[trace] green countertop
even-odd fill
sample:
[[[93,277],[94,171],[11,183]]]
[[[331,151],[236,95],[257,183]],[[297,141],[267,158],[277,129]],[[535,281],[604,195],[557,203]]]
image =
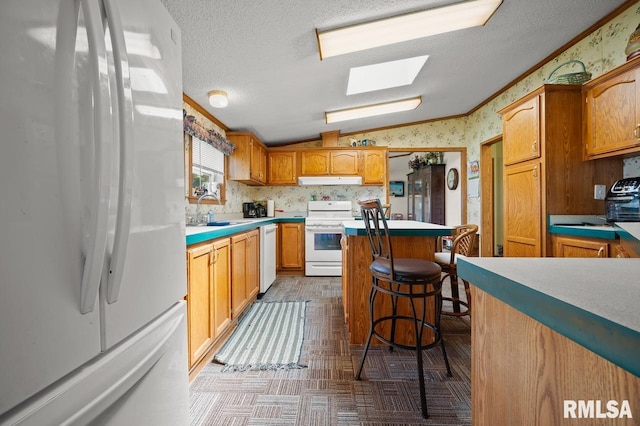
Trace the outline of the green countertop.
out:
[[[293,216],[289,216],[283,215],[283,216],[252,219],[226,219],[232,222],[237,221],[243,221],[240,223],[223,226],[186,226],[186,246],[239,233],[252,230],[264,225],[272,223],[289,222],[304,222],[305,218],[299,215]]]
[[[387,223],[391,236],[423,236],[432,237],[452,235],[454,231],[453,227],[444,226],[440,225],[416,221],[402,220],[388,220]],[[342,221],[343,233],[348,236],[366,236],[365,223],[361,220]]]
[[[458,260],[458,275],[478,288],[635,375],[640,377],[640,311],[637,306],[640,299],[640,286],[637,281],[640,274],[640,259],[516,258],[467,258]]]

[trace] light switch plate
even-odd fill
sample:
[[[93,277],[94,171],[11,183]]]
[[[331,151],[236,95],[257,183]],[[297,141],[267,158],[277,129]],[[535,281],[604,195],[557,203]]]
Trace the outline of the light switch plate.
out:
[[[600,200],[604,200],[605,199],[606,191],[606,186],[604,185],[594,185],[594,199]]]

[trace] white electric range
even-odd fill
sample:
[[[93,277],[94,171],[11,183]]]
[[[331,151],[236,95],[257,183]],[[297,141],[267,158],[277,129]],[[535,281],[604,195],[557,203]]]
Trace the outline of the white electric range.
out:
[[[352,219],[352,201],[309,201],[308,206],[308,213],[305,223],[305,276],[342,276],[341,240],[342,232],[341,222]]]

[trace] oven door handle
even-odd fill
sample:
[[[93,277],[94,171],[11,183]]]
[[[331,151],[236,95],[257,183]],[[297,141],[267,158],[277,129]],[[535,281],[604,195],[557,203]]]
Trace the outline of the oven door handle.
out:
[[[320,232],[335,233],[341,233],[342,231],[342,227],[340,226],[328,225],[306,225],[305,229],[308,231],[315,232],[322,231]]]

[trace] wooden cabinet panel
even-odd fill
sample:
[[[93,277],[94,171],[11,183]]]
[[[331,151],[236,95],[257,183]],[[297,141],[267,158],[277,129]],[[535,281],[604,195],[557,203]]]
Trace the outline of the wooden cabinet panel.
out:
[[[585,144],[587,156],[591,158],[602,156],[602,154],[616,155],[629,152],[630,149],[640,151],[640,103],[638,75],[639,71],[634,68],[621,74],[614,73],[612,77],[606,77],[591,86],[586,86],[585,105]]]
[[[213,282],[214,312],[213,317],[215,337],[220,336],[230,324],[231,320],[231,303],[230,270],[231,248],[229,238],[219,239],[213,242],[213,259],[212,266]]]
[[[359,175],[358,158],[358,151],[352,151],[338,150],[336,151],[330,151],[330,174],[335,175]]]
[[[268,183],[272,185],[293,185],[297,184],[297,153],[294,151],[274,151],[268,153],[269,165],[269,172]]]
[[[259,291],[259,255],[258,232],[256,229],[242,234],[231,236],[231,310],[232,318],[237,318],[252,301]]]
[[[362,156],[362,176],[364,185],[384,185],[386,180],[387,171],[386,164],[387,166],[386,150],[377,150],[373,151],[365,151],[361,152]]]
[[[241,182],[250,185],[264,185],[266,182],[266,157],[267,153],[266,148],[260,140],[251,133],[247,132],[227,132],[226,137],[235,144],[236,148],[231,156],[229,156],[228,167],[228,179]]]
[[[212,270],[213,250],[213,244],[204,244],[187,250],[187,310],[189,367],[193,366],[208,349],[212,345],[215,335],[215,329],[213,321],[214,305],[214,290]]]
[[[329,155],[330,151],[303,151],[300,155],[301,170],[300,172],[302,176],[311,176],[330,175],[330,166]]]
[[[252,138],[250,143],[251,147],[251,156],[250,160],[251,168],[250,166],[251,179],[262,183],[266,183],[267,176],[266,169],[267,156],[266,152],[266,148],[260,143],[256,140]]]
[[[505,168],[504,183],[504,256],[521,257],[538,257],[542,255],[541,245],[542,223],[540,169],[540,161],[536,161]]]
[[[608,240],[557,236],[553,235],[554,244],[554,257],[571,257],[576,258],[593,257],[604,258],[611,257],[610,244]]]
[[[503,136],[504,164],[507,165],[536,158],[540,156],[540,128],[539,124],[540,104],[540,97],[536,96],[531,99],[521,104],[504,114],[503,119]]]
[[[278,245],[278,271],[294,271],[303,272],[305,264],[304,253],[304,222],[284,222],[279,224],[278,231],[278,237],[277,241]]]

